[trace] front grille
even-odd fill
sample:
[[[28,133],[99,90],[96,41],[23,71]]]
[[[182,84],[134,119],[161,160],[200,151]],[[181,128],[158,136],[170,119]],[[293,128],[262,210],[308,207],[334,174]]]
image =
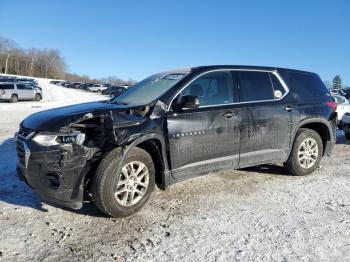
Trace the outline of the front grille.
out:
[[[36,132],[32,129],[29,129],[22,126],[21,125],[17,135],[16,144],[16,148],[18,159],[18,163],[22,166],[26,168],[28,163],[27,163],[29,158],[30,152],[27,146],[25,141],[31,138],[35,133]]]

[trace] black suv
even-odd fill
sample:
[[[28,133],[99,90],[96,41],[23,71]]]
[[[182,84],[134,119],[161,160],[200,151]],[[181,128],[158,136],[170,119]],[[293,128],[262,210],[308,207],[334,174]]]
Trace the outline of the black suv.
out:
[[[46,201],[77,209],[82,207],[84,195],[91,196],[98,208],[110,216],[127,216],[141,208],[149,198],[156,184],[162,189],[182,180],[224,169],[234,169],[269,163],[283,162],[289,173],[296,175],[306,175],[318,168],[322,156],[330,154],[336,140],[336,104],[317,74],[308,72],[279,68],[248,66],[205,66],[156,74],[140,82],[117,98],[107,101],[87,103],[43,111],[30,116],[21,123],[16,138],[18,157],[17,173]]]

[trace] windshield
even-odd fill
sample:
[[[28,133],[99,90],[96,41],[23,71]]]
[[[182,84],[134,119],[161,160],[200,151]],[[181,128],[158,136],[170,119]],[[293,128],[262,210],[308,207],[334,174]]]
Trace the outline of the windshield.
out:
[[[125,104],[140,105],[144,105],[149,103],[155,100],[163,94],[173,86],[181,79],[185,76],[185,73],[161,73],[149,77],[131,87],[124,93],[117,98],[112,100],[111,103]]]

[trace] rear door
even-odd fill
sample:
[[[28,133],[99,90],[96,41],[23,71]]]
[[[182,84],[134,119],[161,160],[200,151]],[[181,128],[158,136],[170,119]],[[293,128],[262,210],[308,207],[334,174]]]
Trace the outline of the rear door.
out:
[[[252,71],[246,70],[244,71],[237,71],[238,81],[238,91],[241,108],[241,133],[239,166],[241,167],[274,161],[285,158],[289,152],[292,121],[292,115],[284,98],[289,91],[276,72],[262,71]]]
[[[199,108],[193,109],[185,109],[181,112],[169,111],[167,117],[167,124],[170,160],[173,177],[179,180],[202,173],[231,167],[238,163],[239,153],[239,118],[232,106],[237,100],[236,95],[233,90],[233,81],[231,72],[227,71],[220,71],[218,72],[209,72],[196,79],[183,90],[180,95],[193,95],[198,97],[200,102]],[[229,140],[234,136],[234,140]]]

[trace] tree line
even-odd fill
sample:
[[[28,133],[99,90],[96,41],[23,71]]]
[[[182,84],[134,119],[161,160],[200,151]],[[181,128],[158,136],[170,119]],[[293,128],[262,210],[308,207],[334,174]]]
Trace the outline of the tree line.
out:
[[[12,40],[0,37],[0,73],[18,75],[37,77],[55,79],[62,79],[73,82],[96,83],[106,83],[116,85],[134,84],[136,81],[132,79],[126,81],[113,76],[100,79],[93,79],[86,75],[81,75],[68,72],[67,66],[58,49],[40,49],[34,48],[24,49],[19,46]]]

